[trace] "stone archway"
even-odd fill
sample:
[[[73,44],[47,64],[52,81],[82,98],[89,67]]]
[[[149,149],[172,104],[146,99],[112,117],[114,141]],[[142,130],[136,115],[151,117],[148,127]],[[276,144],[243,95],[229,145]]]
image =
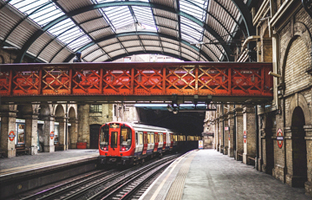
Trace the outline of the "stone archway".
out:
[[[40,105],[39,120],[43,120],[43,124],[39,123],[38,124],[38,128],[39,142],[40,148],[38,149],[42,152],[54,152],[55,150],[54,141],[54,137],[51,138],[51,133],[53,136],[54,132],[54,118],[51,111],[52,109],[51,105],[43,104]]]
[[[60,105],[56,105],[55,112],[55,121],[57,122],[56,125],[55,130],[56,134],[55,135],[55,146],[56,150],[67,150],[67,144],[68,136],[66,124],[65,111],[63,105],[59,104]]]
[[[295,187],[304,187],[304,184],[307,180],[307,151],[306,146],[304,126],[305,124],[305,118],[304,113],[301,107],[297,106],[294,110],[292,115],[291,132],[291,150],[291,154],[290,153],[287,155],[291,155],[292,162],[292,169],[289,165],[288,168],[288,173],[286,178],[286,182],[292,186]],[[287,150],[290,151],[290,149]]]
[[[77,144],[78,136],[78,119],[77,119],[74,107],[70,107],[68,113],[69,120],[70,126],[68,126],[68,139],[69,137],[68,144],[68,148],[72,149],[76,148]]]

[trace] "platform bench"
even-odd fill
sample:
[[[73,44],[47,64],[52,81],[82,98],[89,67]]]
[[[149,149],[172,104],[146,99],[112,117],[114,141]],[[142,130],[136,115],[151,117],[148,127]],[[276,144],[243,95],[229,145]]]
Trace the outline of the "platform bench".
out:
[[[248,159],[247,164],[255,166],[255,157],[249,156],[246,158]]]

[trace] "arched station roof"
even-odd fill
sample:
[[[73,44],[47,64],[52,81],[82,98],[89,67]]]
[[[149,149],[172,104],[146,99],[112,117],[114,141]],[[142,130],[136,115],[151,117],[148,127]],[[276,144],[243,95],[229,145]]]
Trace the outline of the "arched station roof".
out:
[[[28,54],[38,61],[51,63],[68,62],[74,58],[75,52],[80,51],[85,62],[98,62],[111,61],[128,55],[147,53],[155,53],[167,55],[189,61],[234,61],[230,46],[235,42],[234,37],[238,33],[246,38],[255,33],[255,29],[252,25],[249,7],[253,0],[77,0],[73,1],[63,0],[0,0],[0,38],[2,46],[7,45],[14,47],[19,51],[15,62],[21,62],[24,56]]]

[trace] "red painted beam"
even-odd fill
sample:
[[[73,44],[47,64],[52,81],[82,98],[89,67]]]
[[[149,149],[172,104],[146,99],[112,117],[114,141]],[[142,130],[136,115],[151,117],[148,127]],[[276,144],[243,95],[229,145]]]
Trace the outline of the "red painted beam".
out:
[[[0,80],[0,96],[7,96],[52,95],[60,96],[69,95],[138,95],[142,96],[161,95],[181,95],[244,96],[263,96],[272,97],[273,78],[267,73],[272,70],[272,63],[224,63],[184,62],[182,63],[92,63],[32,64],[17,64],[1,65]]]

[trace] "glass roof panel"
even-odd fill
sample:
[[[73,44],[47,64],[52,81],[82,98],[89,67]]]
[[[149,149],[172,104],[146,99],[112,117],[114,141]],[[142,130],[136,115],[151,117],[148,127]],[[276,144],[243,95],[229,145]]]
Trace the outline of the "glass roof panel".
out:
[[[81,37],[77,39],[76,39],[69,44],[68,46],[72,49],[74,50],[79,48],[86,44],[91,42],[91,39],[86,35],[85,35]]]
[[[204,23],[206,14],[207,14],[206,10],[208,2],[210,1],[204,0],[180,0],[180,10],[194,17]],[[181,23],[187,24],[197,30],[191,30],[188,26],[181,24],[181,31],[187,33],[194,38],[192,39],[188,36],[182,33],[182,39],[184,39],[193,43],[199,42],[202,41],[202,37],[204,29],[196,23],[191,21],[184,17],[180,17]]]

